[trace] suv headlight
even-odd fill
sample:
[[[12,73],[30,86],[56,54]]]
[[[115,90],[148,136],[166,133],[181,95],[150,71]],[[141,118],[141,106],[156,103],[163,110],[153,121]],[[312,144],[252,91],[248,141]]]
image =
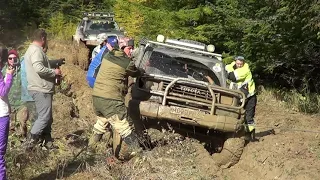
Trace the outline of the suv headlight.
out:
[[[162,35],[158,35],[157,37],[157,41],[163,43],[165,39],[166,38]]]
[[[215,46],[213,45],[208,45],[206,49],[207,49],[208,52],[214,52],[215,48]]]

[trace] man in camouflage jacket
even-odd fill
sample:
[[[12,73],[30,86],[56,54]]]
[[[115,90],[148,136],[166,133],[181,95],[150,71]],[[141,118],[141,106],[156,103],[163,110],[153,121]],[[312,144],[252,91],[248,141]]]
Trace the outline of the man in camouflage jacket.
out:
[[[93,105],[97,115],[101,117],[94,126],[93,132],[97,135],[102,135],[104,132],[107,124],[110,123],[113,131],[118,133],[121,137],[122,144],[124,144],[128,147],[122,150],[120,146],[118,157],[131,157],[139,151],[140,147],[137,135],[134,131],[133,124],[128,116],[127,108],[125,104],[125,96],[127,92],[128,76],[135,77],[142,75],[143,72],[137,69],[133,61],[129,58],[131,54],[129,43],[129,39],[123,38],[119,40],[119,48],[115,48],[111,51],[103,58],[100,69],[93,88]]]

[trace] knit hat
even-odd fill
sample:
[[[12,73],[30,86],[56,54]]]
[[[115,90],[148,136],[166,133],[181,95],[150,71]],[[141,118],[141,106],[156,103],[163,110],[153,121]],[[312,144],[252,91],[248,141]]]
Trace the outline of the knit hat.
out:
[[[18,58],[19,57],[18,52],[14,49],[12,49],[8,52],[8,56],[12,54],[13,54]]]

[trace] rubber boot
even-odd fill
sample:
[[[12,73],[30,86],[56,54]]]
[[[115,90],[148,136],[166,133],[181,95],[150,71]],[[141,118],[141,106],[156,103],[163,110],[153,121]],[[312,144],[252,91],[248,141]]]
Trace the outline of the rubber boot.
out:
[[[247,124],[246,128],[245,129],[246,131],[245,136],[245,140],[248,141],[254,141],[256,140],[255,135],[255,125],[253,124]]]
[[[27,139],[25,143],[24,144],[24,149],[27,151],[31,151],[39,142],[40,136],[38,135],[34,135],[36,134],[29,133],[27,137]]]
[[[99,142],[101,141],[103,134],[94,132],[93,133],[90,138],[88,144],[88,146],[94,146]]]
[[[123,142],[127,145],[128,148],[127,149],[126,155],[127,153],[127,157],[131,158],[142,151],[142,147],[141,149],[139,141],[137,134],[134,132],[133,132],[127,136],[123,138]]]
[[[53,138],[52,138],[51,134],[44,133],[43,136],[44,140],[43,143],[43,147],[47,150],[51,150],[58,149],[58,146],[55,146],[53,142],[54,142]]]
[[[98,129],[94,128],[93,127],[93,132],[89,140],[88,146],[89,144],[89,146],[93,146],[95,145],[99,142],[100,142],[102,138],[104,133],[99,131]]]
[[[25,138],[27,135],[27,121],[29,117],[29,112],[26,106],[24,106],[18,110],[16,114],[16,119],[19,120],[20,132],[21,136]]]

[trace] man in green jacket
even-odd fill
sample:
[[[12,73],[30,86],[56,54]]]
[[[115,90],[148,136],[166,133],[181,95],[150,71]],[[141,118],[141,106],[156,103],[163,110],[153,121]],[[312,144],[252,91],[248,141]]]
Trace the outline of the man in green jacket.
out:
[[[114,131],[120,134],[122,143],[127,145],[128,149],[124,150],[120,150],[124,157],[130,157],[135,154],[140,150],[140,145],[136,134],[133,127],[132,123],[128,117],[127,108],[126,109],[124,98],[127,92],[128,76],[135,77],[142,75],[142,71],[137,69],[133,62],[129,57],[131,56],[128,44],[130,39],[126,38],[120,38],[118,41],[119,47],[116,47],[103,58],[95,83],[93,90],[93,105],[98,116],[104,116],[100,118],[94,126],[94,133],[99,134],[103,134],[108,123],[109,123]]]
[[[248,64],[244,62],[246,61],[245,60],[243,56],[236,56],[235,61],[228,65],[226,65],[226,70],[228,74],[228,79],[229,79],[236,84],[237,88],[238,89],[242,91],[246,96],[246,102],[244,107],[245,111],[245,120],[247,124],[247,132],[254,135],[255,129],[254,120],[255,112],[257,101],[255,86],[255,83],[252,77],[252,74]]]

